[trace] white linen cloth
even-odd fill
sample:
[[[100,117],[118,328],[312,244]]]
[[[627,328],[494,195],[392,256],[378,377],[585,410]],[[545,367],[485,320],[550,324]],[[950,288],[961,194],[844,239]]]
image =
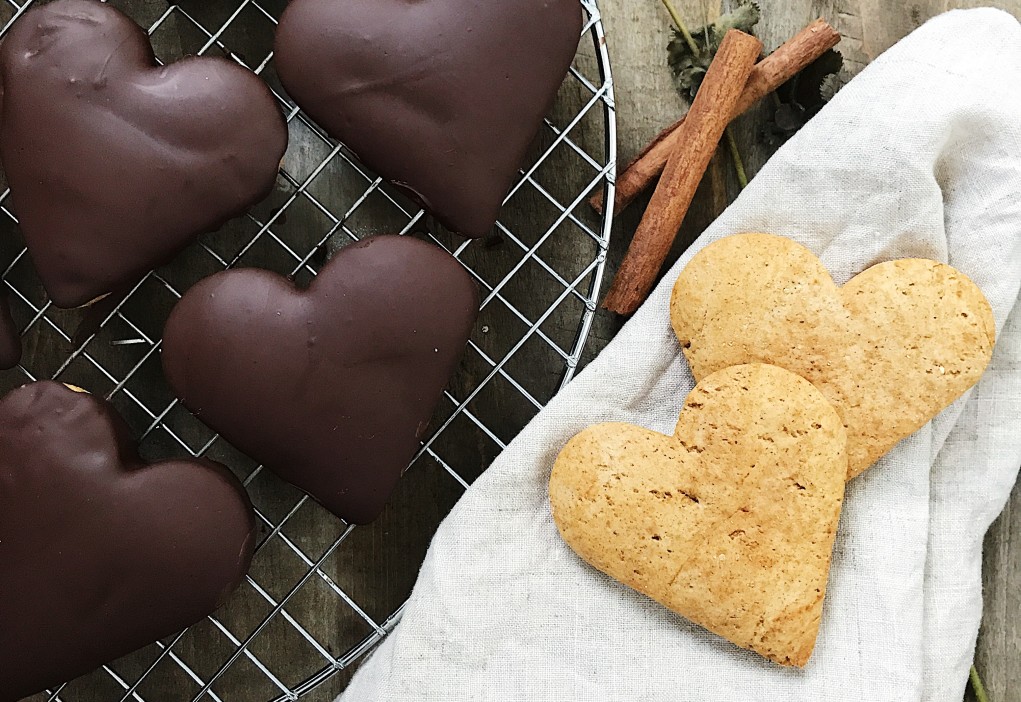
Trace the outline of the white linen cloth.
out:
[[[952,11],[925,24],[870,65],[773,157],[733,205],[709,228],[604,352],[523,431],[454,508],[433,541],[401,623],[355,676],[342,701],[703,702],[961,701],[982,610],[980,570],[983,534],[1005,504],[1021,463],[1021,202],[1021,28],[1011,16],[994,10]],[[668,302],[672,282],[695,250],[722,236],[748,230],[778,233],[798,240],[819,254],[839,285],[873,263],[900,257],[927,257],[947,262],[971,276],[991,301],[999,335],[992,365],[977,387],[848,486],[817,647],[805,670],[785,669],[727,643],[584,564],[560,539],[549,514],[547,480],[556,453],[574,433],[595,422],[624,420],[669,434],[693,380],[669,325]]]

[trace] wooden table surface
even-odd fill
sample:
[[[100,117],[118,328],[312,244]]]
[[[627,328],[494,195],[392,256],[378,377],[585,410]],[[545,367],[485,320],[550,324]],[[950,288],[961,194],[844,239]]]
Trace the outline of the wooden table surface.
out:
[[[433,530],[461,493],[461,488],[433,467],[408,473],[385,516],[372,526],[357,531],[326,567],[336,582],[376,621],[382,621],[408,594]],[[626,162],[660,129],[677,118],[685,108],[673,89],[664,58],[669,18],[657,0],[600,0],[614,70],[620,162]],[[844,35],[840,48],[848,78],[927,18],[959,3],[924,0],[904,3],[893,0],[760,0],[763,18],[757,32],[769,51],[817,16],[826,18]],[[977,660],[994,702],[1021,702],[1021,538],[1021,494],[1020,490],[987,537],[985,572],[986,606]],[[323,641],[336,640],[335,631],[350,628],[343,641],[357,641],[370,630],[337,596],[313,582],[295,597],[291,611],[315,612],[317,616],[301,620],[308,630]],[[672,252],[675,258],[730,202],[738,190],[728,162],[716,157]],[[275,539],[269,553],[260,555],[254,575],[278,599],[307,569]],[[340,525],[302,508],[288,523],[287,531],[304,551],[316,555],[342,531]],[[762,139],[763,112],[755,109],[736,123],[734,130],[751,177],[768,158],[772,150]],[[262,476],[249,487],[258,505],[269,514],[284,514],[296,501],[294,490]],[[258,596],[235,600],[222,615],[236,633],[253,630],[268,608]],[[209,651],[227,655],[232,650],[215,631],[203,631],[185,638],[175,649],[185,660],[200,661]],[[604,285],[608,284],[645,205],[642,199],[616,223]],[[270,651],[302,645],[287,627],[270,627],[251,647],[256,656],[270,656]],[[147,683],[148,699],[168,700],[191,699],[179,690],[194,690],[194,682],[172,676]],[[62,350],[42,343],[34,329],[25,339],[29,362],[40,369],[54,369]],[[585,358],[592,358],[619,329],[620,320],[600,310],[595,320]],[[695,27],[715,17],[721,10],[720,1],[674,0],[682,15]],[[485,401],[507,408],[506,427],[519,426],[535,408],[514,405],[512,388],[504,388]],[[164,0],[113,0],[142,22],[156,20],[168,5]],[[313,165],[322,157],[321,146],[309,135],[298,143],[292,127],[291,163]],[[77,689],[73,702],[105,702],[119,697],[107,678],[99,674],[94,690],[86,684]],[[458,449],[466,466],[495,457],[497,446],[480,434],[475,445]],[[526,352],[517,377],[548,381],[551,371]],[[309,700],[328,701],[342,690],[351,673],[345,671],[309,696]],[[259,702],[269,697],[265,688],[238,682],[236,688],[247,694],[225,698]],[[264,22],[236,39],[243,42],[271,43],[271,27]],[[181,36],[172,25],[153,39],[172,55]],[[348,198],[344,182],[330,182],[329,191],[318,195],[326,201]],[[204,8],[230,7],[232,0],[183,3],[201,17]],[[569,115],[583,95],[563,92],[557,110]],[[224,448],[222,454],[212,453],[244,475],[244,459]],[[514,321],[495,319],[487,342],[499,347],[503,328]],[[569,261],[576,251],[553,242],[545,255]],[[151,658],[119,664],[121,673],[140,675]],[[527,222],[539,212],[527,203],[515,216]],[[1021,0],[1000,0],[1004,7],[1021,17]],[[162,386],[154,369],[152,380],[138,380],[142,388]],[[285,664],[277,672],[301,680],[307,671],[288,671]],[[134,428],[144,428],[149,418],[127,416]],[[542,277],[521,283],[537,285],[535,297],[542,300]],[[245,263],[274,267],[272,259],[255,259]],[[227,675],[242,675],[248,662],[244,660]],[[263,5],[281,8],[285,0],[264,0]],[[193,440],[202,441],[206,436],[196,425]],[[94,378],[96,392],[103,390],[104,378]],[[312,219],[314,213],[293,213],[291,217]],[[504,255],[498,250],[485,252],[492,260]],[[0,263],[4,263],[3,239],[0,235]],[[174,270],[188,270],[186,262]]]

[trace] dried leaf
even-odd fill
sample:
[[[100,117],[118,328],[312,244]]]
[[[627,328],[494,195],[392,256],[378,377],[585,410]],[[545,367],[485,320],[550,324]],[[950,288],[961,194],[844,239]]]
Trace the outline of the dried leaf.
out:
[[[838,75],[842,68],[842,59],[839,53],[831,48],[803,70],[777,89],[774,100],[775,108],[771,119],[767,126],[767,140],[773,144],[783,143],[795,133],[824,106],[840,86]]]
[[[674,29],[672,38],[667,47],[669,65],[673,74],[676,88],[686,98],[693,99],[710,64],[726,32],[732,28],[751,34],[760,18],[760,9],[753,0],[738,0],[733,10],[720,16],[714,23],[697,29],[691,34],[698,50],[694,53],[679,30]]]

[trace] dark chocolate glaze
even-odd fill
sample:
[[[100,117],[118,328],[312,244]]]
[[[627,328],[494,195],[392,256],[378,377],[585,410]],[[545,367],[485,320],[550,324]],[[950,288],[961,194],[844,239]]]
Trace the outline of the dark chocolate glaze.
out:
[[[292,0],[281,18],[275,40],[275,62],[280,80],[296,103],[331,135],[345,143],[372,169],[401,187],[449,228],[468,236],[483,236],[492,228],[501,205],[577,51],[583,16],[578,0]]]
[[[16,325],[11,313],[7,296],[0,291],[0,370],[13,368],[20,362],[22,353],[21,339]]]
[[[253,73],[226,59],[190,57],[165,67],[158,67],[145,31],[113,7],[91,0],[59,0],[30,10],[15,23],[0,46],[0,80],[3,90],[0,124],[0,155],[11,189],[12,202],[36,268],[54,304],[74,308],[139,279],[152,268],[165,263],[201,233],[214,230],[270,193],[288,140],[285,122],[267,86]]]
[[[215,610],[243,579],[252,558],[255,528],[251,504],[239,483],[225,467],[208,461],[167,461],[147,466],[140,460],[128,428],[109,403],[49,381],[21,386],[0,401],[0,701],[9,702],[82,674],[102,664],[188,626]]]
[[[355,524],[375,519],[416,450],[444,389],[458,362],[478,312],[478,289],[463,267],[442,249],[410,237],[372,237],[339,251],[320,272],[307,291],[299,291],[283,277],[258,269],[231,270],[205,279],[189,290],[172,312],[163,335],[163,365],[168,382],[187,408],[239,449],[306,492],[339,517]]]

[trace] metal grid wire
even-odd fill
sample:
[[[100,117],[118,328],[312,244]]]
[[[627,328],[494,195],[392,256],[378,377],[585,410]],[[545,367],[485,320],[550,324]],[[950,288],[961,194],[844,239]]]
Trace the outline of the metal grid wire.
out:
[[[615,120],[608,58],[596,0],[580,0],[587,17],[579,53],[528,163],[508,197],[493,236],[473,242],[451,235],[363,167],[345,147],[328,138],[285,95],[273,70],[272,33],[286,0],[184,0],[172,6],[158,0],[110,0],[146,28],[163,63],[191,54],[227,56],[261,75],[273,89],[289,124],[290,144],[271,198],[190,248],[175,263],[150,274],[125,296],[90,311],[60,311],[48,303],[24,250],[6,188],[0,198],[0,271],[26,346],[26,361],[16,370],[0,374],[0,392],[32,379],[51,378],[79,385],[110,399],[136,432],[147,459],[200,455],[225,463],[240,476],[253,499],[260,528],[258,551],[249,576],[226,606],[202,623],[32,700],[55,702],[186,700],[294,700],[318,688],[321,700],[342,688],[355,663],[389,633],[400,618],[410,586],[407,563],[420,563],[432,531],[467,486],[576,370],[593,318],[608,245],[609,221],[589,211],[585,196],[600,189],[611,203],[615,162]],[[447,249],[469,269],[482,291],[482,311],[461,367],[447,391],[432,428],[382,518],[365,527],[348,526],[223,442],[183,409],[166,386],[159,369],[160,332],[169,310],[191,284],[215,271],[237,266],[261,266],[307,283],[331,251],[377,231],[420,235]],[[36,0],[0,0],[0,38]]]

